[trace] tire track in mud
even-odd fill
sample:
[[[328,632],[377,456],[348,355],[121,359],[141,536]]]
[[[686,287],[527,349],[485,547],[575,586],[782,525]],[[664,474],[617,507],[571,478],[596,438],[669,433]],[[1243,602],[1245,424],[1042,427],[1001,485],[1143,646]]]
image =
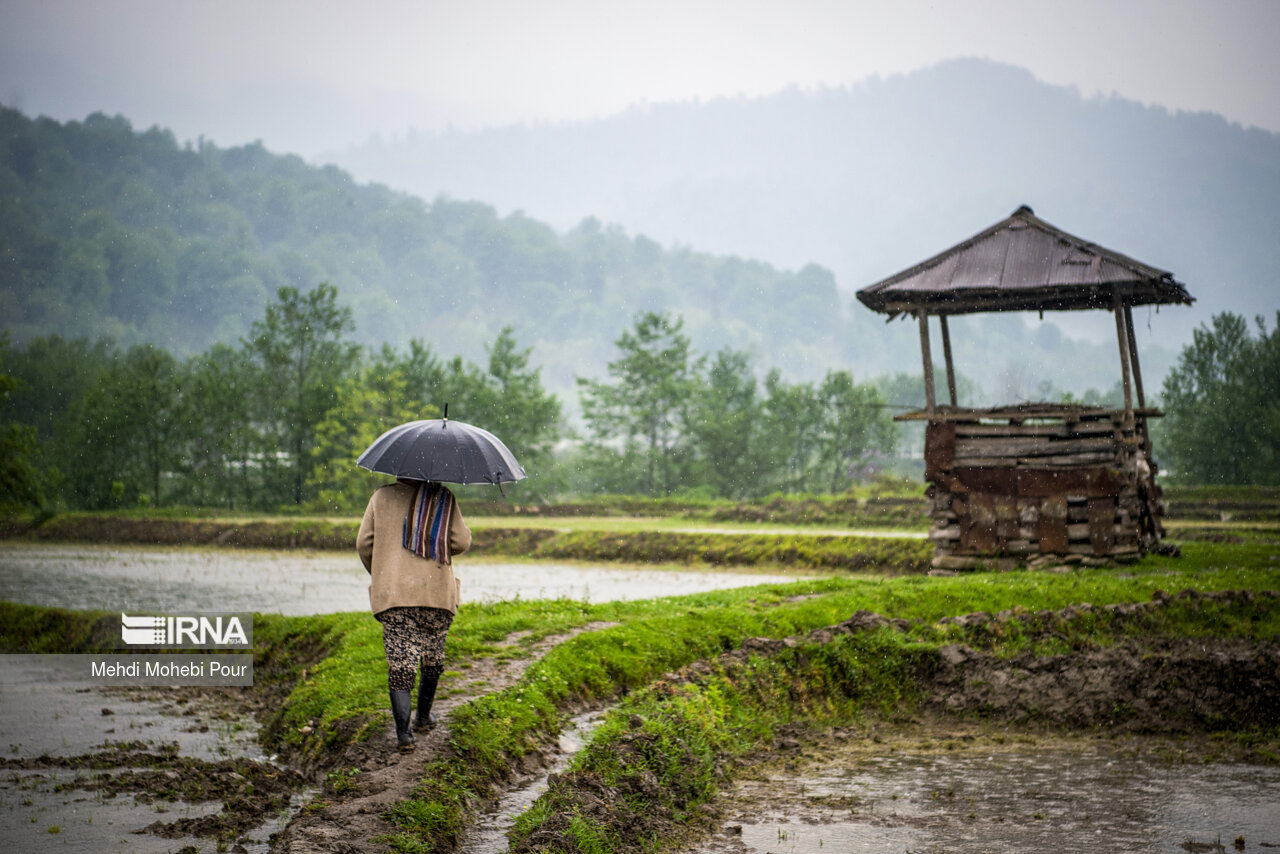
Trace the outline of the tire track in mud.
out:
[[[351,744],[334,768],[341,769],[359,768],[361,773],[348,777],[356,790],[343,796],[323,793],[297,813],[273,843],[271,851],[280,854],[352,854],[387,848],[374,840],[396,833],[398,829],[382,816],[398,802],[409,799],[422,778],[424,766],[448,748],[451,711],[480,696],[502,690],[515,684],[531,665],[556,646],[584,633],[611,627],[616,623],[591,622],[564,634],[550,636],[527,647],[523,658],[476,659],[465,676],[456,678],[448,688],[451,693],[432,704],[440,722],[430,731],[415,733],[416,749],[407,755],[398,752],[389,709],[384,731],[367,742]],[[517,632],[507,637],[499,648],[515,649],[528,632]],[[324,807],[312,808],[323,801]]]

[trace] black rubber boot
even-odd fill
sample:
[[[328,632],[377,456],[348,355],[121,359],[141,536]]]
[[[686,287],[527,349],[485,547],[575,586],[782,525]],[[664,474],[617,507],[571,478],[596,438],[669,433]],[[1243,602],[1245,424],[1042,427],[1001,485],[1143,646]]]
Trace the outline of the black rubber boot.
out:
[[[417,712],[414,724],[414,729],[421,730],[432,728],[438,722],[438,718],[431,710],[439,679],[439,674],[419,673],[418,700]]]
[[[404,753],[414,750],[414,738],[410,724],[411,712],[411,695],[409,691],[401,691],[391,690],[390,698],[399,750]]]

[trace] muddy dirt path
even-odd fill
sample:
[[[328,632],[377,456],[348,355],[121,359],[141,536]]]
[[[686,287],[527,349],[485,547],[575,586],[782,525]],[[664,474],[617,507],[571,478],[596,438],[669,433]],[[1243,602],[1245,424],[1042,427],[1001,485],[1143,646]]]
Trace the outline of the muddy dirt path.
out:
[[[525,651],[522,658],[489,658],[474,660],[466,674],[440,686],[451,693],[433,706],[441,721],[428,733],[416,733],[416,750],[406,754],[398,753],[389,710],[385,731],[366,742],[352,745],[335,767],[344,772],[357,767],[361,772],[346,777],[355,788],[344,794],[321,793],[311,805],[300,810],[273,843],[272,851],[290,854],[350,854],[386,848],[376,840],[397,831],[382,815],[397,802],[408,799],[422,778],[424,766],[439,754],[449,741],[450,711],[478,696],[499,691],[514,684],[528,668],[553,647],[583,633],[610,627],[607,623],[589,623],[569,633],[549,637],[525,646],[523,632],[508,637],[501,646]]]

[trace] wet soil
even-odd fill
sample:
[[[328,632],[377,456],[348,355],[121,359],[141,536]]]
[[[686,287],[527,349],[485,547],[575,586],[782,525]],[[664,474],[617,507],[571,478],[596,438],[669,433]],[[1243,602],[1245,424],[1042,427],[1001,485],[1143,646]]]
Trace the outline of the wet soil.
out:
[[[516,818],[533,804],[547,789],[552,779],[564,772],[573,756],[580,750],[603,719],[604,710],[593,710],[574,717],[558,738],[557,750],[552,757],[549,765],[536,772],[522,774],[510,781],[506,790],[492,807],[479,814],[458,847],[459,854],[500,854],[509,850],[507,834],[514,825]]]
[[[75,769],[75,776],[57,784],[60,791],[74,789],[97,794],[101,798],[131,796],[137,805],[165,801],[193,804],[221,802],[223,808],[217,813],[172,821],[158,820],[136,831],[173,839],[191,836],[235,841],[263,824],[268,818],[288,808],[293,795],[307,784],[301,774],[268,762],[243,758],[211,761],[180,755],[176,742],[155,746],[145,741],[113,743],[101,750],[70,757],[45,756],[0,760],[0,770],[36,770]]]
[[[282,757],[263,755],[253,717],[267,721],[289,687],[289,679],[262,679],[253,691],[211,688],[110,688],[74,689],[44,682],[38,673],[27,674],[23,684],[37,693],[23,701],[85,712],[82,719],[59,714],[55,729],[63,744],[38,738],[47,729],[24,724],[21,738],[0,761],[0,827],[12,824],[29,843],[55,834],[60,847],[86,851],[167,851],[175,844],[189,851],[360,851],[384,848],[372,840],[396,830],[380,816],[388,807],[411,796],[427,761],[447,746],[449,711],[472,698],[513,684],[529,665],[553,646],[579,633],[608,626],[589,623],[572,633],[529,644],[519,632],[502,644],[521,655],[473,659],[460,677],[446,679],[435,707],[442,721],[432,732],[419,734],[415,753],[398,753],[389,712],[373,722],[376,735],[363,742],[351,736],[365,721],[341,721],[335,749],[287,750]],[[303,739],[321,743],[335,735],[315,720]],[[295,666],[306,666],[324,653],[318,649],[296,650]],[[513,784],[536,783],[537,763],[532,756],[523,780],[518,774]],[[106,738],[91,750],[67,751],[67,735],[80,744]],[[279,734],[264,733],[265,743],[277,743]],[[7,681],[6,691],[21,690]]]
[[[42,850],[37,841],[55,838],[61,851],[174,851],[175,843],[191,850],[267,851],[267,837],[304,794],[308,780],[261,753],[243,692],[191,688],[169,689],[75,688],[55,682],[34,682],[41,674],[33,664],[24,672],[5,671],[26,681],[5,683],[6,706],[27,708],[27,714],[41,714],[31,703],[44,704],[49,725],[42,727],[28,721],[0,763],[0,825],[14,850]]]
[[[1065,733],[1042,728],[981,725],[938,716],[914,724],[838,729],[793,741],[788,749],[744,774],[714,802],[722,822],[711,838],[681,850],[682,854],[811,854],[895,851],[927,852],[1116,851],[1160,852],[1261,851],[1280,843],[1280,814],[1273,808],[1280,796],[1280,767],[1250,764],[1231,757],[1232,748],[1207,737]]]

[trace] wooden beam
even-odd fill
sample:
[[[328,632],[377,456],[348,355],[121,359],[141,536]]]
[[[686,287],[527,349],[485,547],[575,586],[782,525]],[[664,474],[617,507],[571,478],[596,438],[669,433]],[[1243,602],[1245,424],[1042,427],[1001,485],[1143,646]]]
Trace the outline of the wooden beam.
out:
[[[1131,307],[1125,305],[1124,312],[1131,367],[1138,406],[1140,408],[1145,408],[1145,399],[1136,343]]]
[[[926,410],[931,417],[936,407],[933,368],[927,317],[927,313],[923,308],[917,311],[919,322],[923,362],[926,405]]]
[[[1124,405],[1127,419],[1131,421],[1133,410],[1133,400],[1131,382],[1128,338],[1124,318],[1124,312],[1120,294],[1117,288],[1113,293],[1113,305],[1117,331],[1122,373]]]
[[[957,406],[957,393],[947,315],[943,314],[939,316],[944,354],[946,374],[950,404],[953,408]]]
[[[1142,378],[1138,356],[1131,307],[1126,305],[1124,310],[1131,365],[1134,381],[1137,400],[1139,409],[1145,409],[1145,398]],[[1145,453],[1150,457],[1152,450],[1149,429],[1146,419],[1141,421],[1141,436]]]

